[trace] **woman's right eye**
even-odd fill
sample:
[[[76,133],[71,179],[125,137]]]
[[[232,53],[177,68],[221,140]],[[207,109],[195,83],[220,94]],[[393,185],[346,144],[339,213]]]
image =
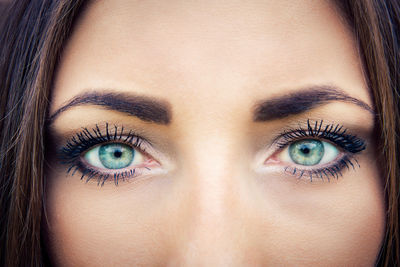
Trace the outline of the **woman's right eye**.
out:
[[[111,179],[117,184],[119,179],[131,178],[140,176],[146,173],[154,173],[154,169],[159,169],[160,163],[149,154],[147,150],[154,151],[149,143],[142,138],[130,132],[125,134],[122,126],[120,130],[116,125],[114,130],[109,130],[108,124],[105,124],[105,131],[101,131],[98,126],[90,130],[85,128],[82,132],[78,133],[67,142],[66,146],[60,150],[60,159],[64,164],[69,165],[67,172],[74,175],[77,170],[81,173],[81,181],[85,176],[87,181],[97,177],[98,184],[104,185],[106,180]]]

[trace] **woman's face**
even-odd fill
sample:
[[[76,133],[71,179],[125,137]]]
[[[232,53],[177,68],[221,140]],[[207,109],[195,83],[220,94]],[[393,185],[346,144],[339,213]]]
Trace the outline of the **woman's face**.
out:
[[[374,140],[374,120],[372,99],[367,87],[354,37],[332,4],[327,1],[114,1],[94,1],[82,14],[66,46],[55,78],[51,101],[49,132],[52,140],[49,144],[46,196],[50,253],[54,261],[59,266],[261,266],[293,265],[300,266],[372,266],[377,256],[384,233],[384,204]]]

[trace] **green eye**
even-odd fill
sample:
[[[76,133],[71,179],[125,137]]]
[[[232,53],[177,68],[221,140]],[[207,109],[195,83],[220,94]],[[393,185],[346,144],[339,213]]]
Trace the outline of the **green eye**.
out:
[[[124,168],[130,165],[133,160],[135,151],[130,147],[126,145],[120,144],[106,144],[99,147],[99,158],[101,162],[106,168],[111,169],[117,169]]]
[[[292,143],[288,148],[288,153],[291,160],[295,163],[301,165],[307,166],[311,166],[315,165],[319,163],[326,163],[336,158],[339,152],[338,149],[329,143],[313,139],[305,139],[307,140],[302,140]]]
[[[289,146],[289,154],[291,159],[296,163],[301,165],[305,165],[309,166],[318,164],[321,160],[324,154],[324,148],[321,142],[317,140],[302,140],[294,143]]]
[[[90,165],[101,168],[112,169],[118,169],[125,168],[129,166],[133,163],[139,163],[142,159],[142,155],[134,150],[131,146],[119,143],[110,143],[106,144],[97,146],[85,153],[84,158]]]

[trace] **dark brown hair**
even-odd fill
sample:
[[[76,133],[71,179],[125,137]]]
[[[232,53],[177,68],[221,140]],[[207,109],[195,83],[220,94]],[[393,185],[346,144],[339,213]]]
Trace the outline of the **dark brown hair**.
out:
[[[64,45],[72,30],[74,22],[88,1],[80,0],[18,0],[5,9],[0,26],[0,206],[0,266],[46,266],[46,255],[41,236],[43,221],[43,196],[45,153],[45,126],[53,75]],[[400,265],[399,222],[399,199],[400,189],[399,178],[400,126],[399,101],[400,71],[400,2],[396,0],[338,0],[334,2],[356,36],[363,61],[365,73],[373,96],[377,115],[378,142],[382,160],[381,169],[383,175],[386,202],[386,233],[377,263],[380,266],[396,266]]]
[[[399,211],[400,177],[399,161],[400,145],[400,112],[399,108],[400,92],[400,9],[400,1],[396,0],[390,1],[381,0],[345,1],[337,0],[336,4],[347,21],[356,37],[364,64],[364,69],[370,90],[373,96],[377,115],[378,140],[380,145],[381,169],[384,181],[384,189],[386,201],[386,232],[377,265],[382,266],[399,266],[400,262]]]

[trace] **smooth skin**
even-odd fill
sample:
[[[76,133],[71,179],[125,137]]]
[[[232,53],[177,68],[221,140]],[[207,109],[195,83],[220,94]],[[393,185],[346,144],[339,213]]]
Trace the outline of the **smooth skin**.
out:
[[[169,103],[171,110],[171,123],[164,125],[143,121],[133,116],[94,105],[84,105],[73,107],[61,113],[50,127],[50,135],[54,138],[49,150],[57,150],[85,126],[89,128],[107,123],[136,131],[150,142],[160,166],[137,177],[120,181],[117,187],[111,180],[99,187],[95,179],[86,184],[79,173],[71,176],[55,156],[47,156],[46,212],[50,255],[56,266],[372,266],[377,258],[385,230],[384,203],[378,159],[374,137],[374,115],[354,103],[333,101],[296,115],[264,122],[253,122],[253,105],[259,101],[281,96],[315,85],[332,85],[373,107],[354,37],[330,1],[287,0],[215,1],[170,0],[164,1],[99,0],[91,3],[79,19],[62,56],[54,82],[51,101],[50,115],[77,95],[87,92],[116,92],[156,98]],[[292,163],[266,159],[278,151],[273,144],[276,137],[286,129],[295,129],[308,120],[342,125],[352,134],[364,139],[368,148],[355,156],[360,167],[345,169],[339,179],[318,179],[300,178],[283,170]]]

